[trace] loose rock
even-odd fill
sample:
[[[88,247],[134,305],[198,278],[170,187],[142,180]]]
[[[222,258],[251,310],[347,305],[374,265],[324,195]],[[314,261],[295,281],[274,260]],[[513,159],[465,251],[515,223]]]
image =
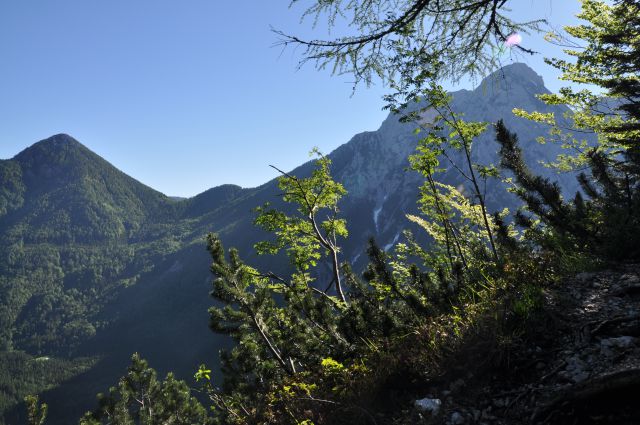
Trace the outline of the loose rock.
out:
[[[414,404],[417,409],[421,411],[426,413],[430,413],[431,415],[435,416],[439,413],[442,403],[440,399],[434,398],[425,398],[414,401]]]
[[[461,425],[465,423],[465,421],[464,417],[460,413],[456,411],[451,415],[450,422],[453,425]]]

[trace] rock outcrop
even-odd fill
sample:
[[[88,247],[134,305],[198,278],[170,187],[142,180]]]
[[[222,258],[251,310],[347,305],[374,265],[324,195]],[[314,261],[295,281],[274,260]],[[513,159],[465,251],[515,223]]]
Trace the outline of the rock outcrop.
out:
[[[470,367],[467,375],[448,385],[433,389],[432,395],[443,399],[438,417],[422,415],[422,423],[436,424],[502,424],[506,425],[527,424],[640,424],[640,407],[637,396],[640,392],[640,264],[620,265],[617,269],[591,273],[583,273],[545,290],[545,305],[532,336],[514,352],[510,353],[512,358],[503,370],[493,370],[488,374],[476,374]]]

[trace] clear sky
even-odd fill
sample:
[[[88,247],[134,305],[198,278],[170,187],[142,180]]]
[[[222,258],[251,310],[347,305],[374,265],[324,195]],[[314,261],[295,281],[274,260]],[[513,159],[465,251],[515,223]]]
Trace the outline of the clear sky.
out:
[[[295,70],[301,52],[271,47],[276,39],[270,26],[309,38],[327,36],[322,26],[313,31],[310,22],[298,23],[304,4],[288,9],[289,0],[254,0],[236,1],[214,0],[22,0],[0,2],[0,158],[8,159],[35,142],[58,133],[68,133],[126,173],[167,195],[192,196],[218,184],[233,183],[246,187],[258,185],[276,176],[269,163],[288,170],[307,160],[309,150],[316,145],[325,153],[348,141],[355,133],[376,129],[387,114],[382,110],[384,86],[360,87],[352,97],[350,77],[336,77],[308,66]],[[517,19],[547,18],[556,28],[576,21],[572,18],[579,9],[578,0],[512,0],[508,3]],[[542,56],[519,58],[540,73],[551,90],[561,87],[555,71],[542,63],[542,57],[560,54],[542,41],[542,35],[524,36],[523,45],[542,51]],[[506,54],[504,64],[512,61]],[[471,81],[461,86],[471,88]]]

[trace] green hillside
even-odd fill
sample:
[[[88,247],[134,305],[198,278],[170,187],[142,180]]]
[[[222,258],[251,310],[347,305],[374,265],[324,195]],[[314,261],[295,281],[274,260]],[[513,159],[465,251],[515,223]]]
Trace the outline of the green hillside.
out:
[[[126,175],[67,135],[58,135],[33,145],[13,158],[0,163],[0,325],[3,365],[11,365],[12,375],[2,374],[2,409],[18,401],[27,392],[40,392],[86,369],[95,362],[83,358],[75,359],[80,345],[93,337],[114,319],[100,315],[104,308],[122,289],[135,284],[141,275],[166,255],[178,249],[181,227],[171,225],[181,208],[164,195],[145,186]]]

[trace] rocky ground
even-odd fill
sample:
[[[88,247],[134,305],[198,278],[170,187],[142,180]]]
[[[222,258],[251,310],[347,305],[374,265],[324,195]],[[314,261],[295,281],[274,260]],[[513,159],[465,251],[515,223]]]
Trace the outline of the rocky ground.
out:
[[[463,425],[470,424],[640,424],[640,265],[624,265],[615,269],[594,273],[582,273],[563,283],[545,291],[546,304],[538,328],[530,342],[514,352],[505,369],[477,376],[470,367],[467,375],[432,390],[426,398],[416,401],[416,423]]]

